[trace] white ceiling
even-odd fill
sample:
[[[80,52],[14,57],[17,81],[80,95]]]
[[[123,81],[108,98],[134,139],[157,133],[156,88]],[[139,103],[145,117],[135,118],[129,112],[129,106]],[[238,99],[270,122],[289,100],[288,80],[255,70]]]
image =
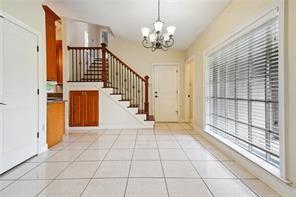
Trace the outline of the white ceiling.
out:
[[[115,35],[131,40],[140,41],[142,40],[141,33],[141,27],[147,27],[151,28],[157,17],[157,0],[45,0],[46,4],[55,11],[58,15],[76,19],[95,24],[109,26]],[[185,50],[207,26],[221,11],[231,0],[160,0],[161,8],[161,19],[167,26],[172,25],[176,26],[175,44],[175,48]]]

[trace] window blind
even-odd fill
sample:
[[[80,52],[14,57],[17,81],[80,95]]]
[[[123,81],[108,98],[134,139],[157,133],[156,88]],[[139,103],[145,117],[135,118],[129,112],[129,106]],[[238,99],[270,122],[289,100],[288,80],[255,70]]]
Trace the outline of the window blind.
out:
[[[266,22],[212,53],[207,57],[206,86],[206,124],[207,130],[214,132],[255,155],[263,159],[274,166],[279,167],[279,65],[279,17],[275,17]]]

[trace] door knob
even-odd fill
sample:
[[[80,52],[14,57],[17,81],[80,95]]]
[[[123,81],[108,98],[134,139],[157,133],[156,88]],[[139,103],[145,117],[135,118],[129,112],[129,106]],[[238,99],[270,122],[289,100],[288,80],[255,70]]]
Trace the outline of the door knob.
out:
[[[156,94],[159,92],[155,91],[155,95]]]
[[[157,94],[156,96],[155,94],[155,98],[158,98]]]
[[[8,104],[2,103],[0,103],[0,105],[6,105]]]

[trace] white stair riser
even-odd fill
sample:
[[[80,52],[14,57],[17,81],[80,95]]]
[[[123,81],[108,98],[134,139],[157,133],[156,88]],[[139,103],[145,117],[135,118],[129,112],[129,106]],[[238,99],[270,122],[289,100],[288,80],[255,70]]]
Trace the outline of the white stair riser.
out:
[[[146,114],[138,114],[139,109],[134,107],[129,107],[130,105],[130,101],[119,101],[122,99],[122,95],[113,95],[113,88],[103,88],[103,82],[96,82],[96,87],[105,93],[105,94],[109,95],[112,100],[113,100],[125,109],[131,114],[136,117],[139,121],[141,121],[145,128],[153,128],[154,126],[154,121],[146,121]],[[86,85],[93,85],[93,83],[91,82],[87,82],[83,84]]]

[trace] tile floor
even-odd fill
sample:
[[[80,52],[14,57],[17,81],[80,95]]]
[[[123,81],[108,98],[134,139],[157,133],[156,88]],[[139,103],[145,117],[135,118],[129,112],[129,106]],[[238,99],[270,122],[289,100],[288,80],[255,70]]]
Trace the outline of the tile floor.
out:
[[[41,155],[34,157],[10,171],[0,176],[0,197],[10,196],[17,197],[43,196],[74,197],[78,196],[91,197],[175,197],[217,196],[226,197],[263,196],[271,197],[280,195],[230,159],[199,135],[195,133],[189,125],[173,123],[160,123],[155,125],[155,129],[137,129],[103,130],[88,132],[73,133],[66,137],[63,142],[57,145]]]

